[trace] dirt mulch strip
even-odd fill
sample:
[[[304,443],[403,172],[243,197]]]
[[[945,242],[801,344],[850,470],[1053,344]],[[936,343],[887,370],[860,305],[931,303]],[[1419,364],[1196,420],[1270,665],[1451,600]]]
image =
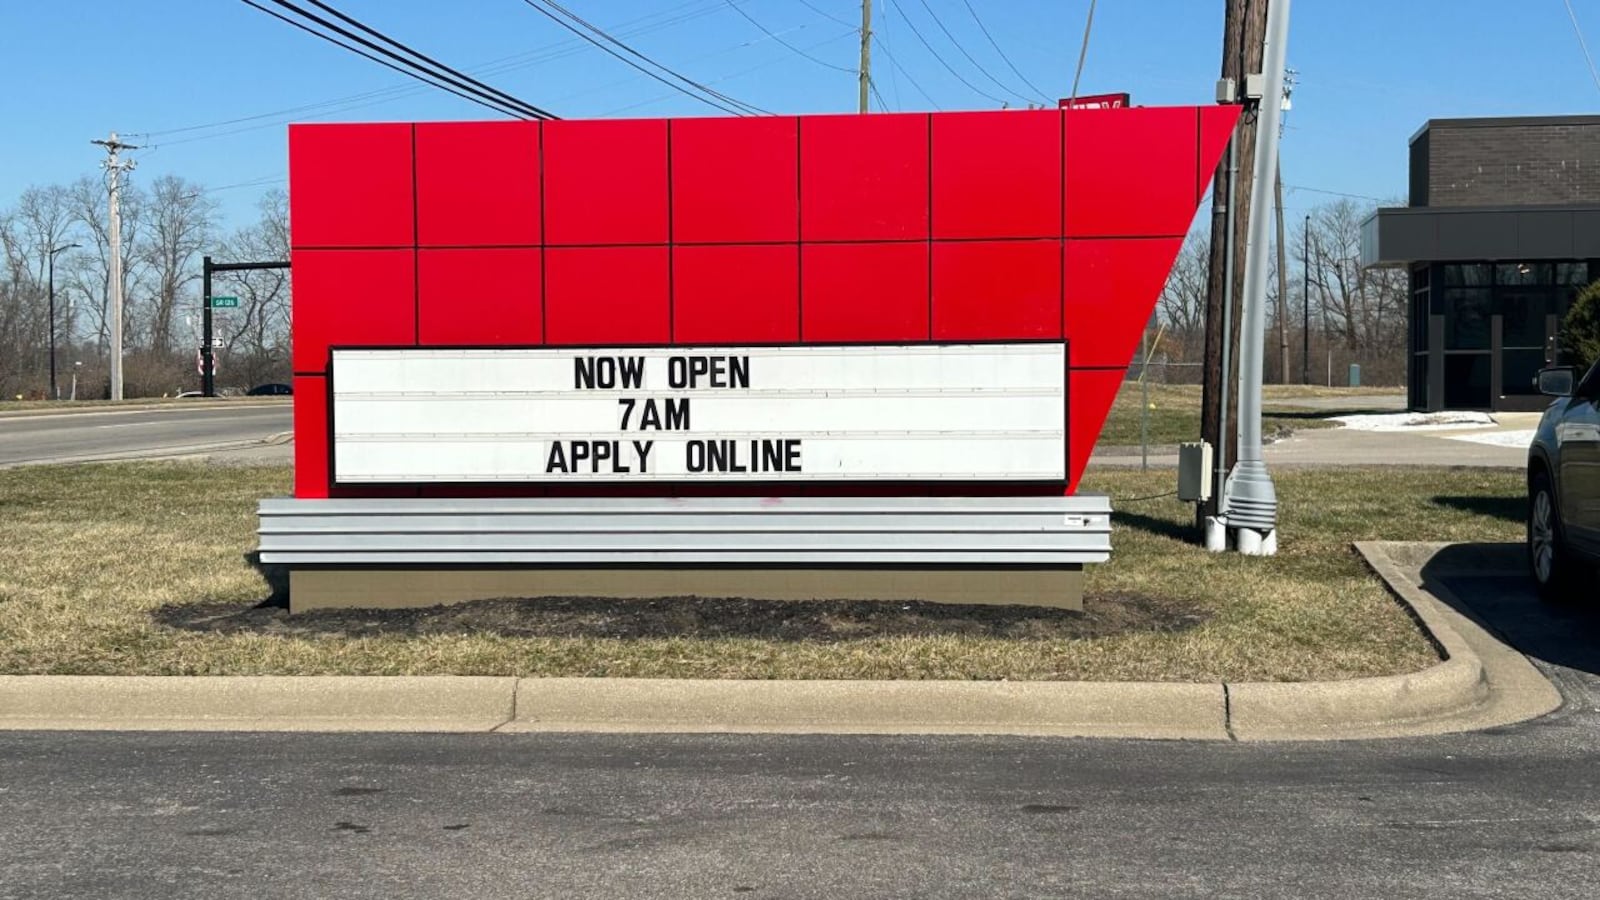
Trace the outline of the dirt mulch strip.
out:
[[[509,638],[739,638],[775,641],[831,643],[869,638],[944,636],[983,637],[1022,641],[1101,638],[1132,633],[1172,633],[1193,628],[1210,619],[1210,612],[1186,602],[1121,594],[1086,598],[1083,612],[1038,607],[943,604],[926,602],[786,601],[676,597],[634,600],[564,597],[496,600],[404,610],[318,610],[291,616],[280,604],[241,609],[236,603],[177,604],[158,608],[151,616],[163,626],[184,631],[233,635],[368,638],[384,636],[492,635]]]

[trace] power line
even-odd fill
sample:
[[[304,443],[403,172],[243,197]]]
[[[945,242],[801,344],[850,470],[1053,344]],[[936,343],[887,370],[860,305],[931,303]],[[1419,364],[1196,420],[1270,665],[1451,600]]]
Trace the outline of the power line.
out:
[[[962,55],[982,74],[1001,89],[1011,94],[1026,103],[1031,103],[1033,99],[1015,91],[997,79],[973,57],[949,30],[926,0],[918,0],[939,28]]]
[[[1382,202],[1382,198],[1368,195],[1335,191],[1284,183],[1284,188],[1292,192],[1300,191],[1312,193],[1378,202]]]
[[[798,0],[802,5],[816,13],[839,24],[849,27],[855,30],[859,30],[858,24],[839,18],[816,6],[807,0]]]
[[[749,112],[767,114],[771,112],[735,99],[695,81],[643,54],[605,31],[581,18],[554,0],[522,0],[525,4],[573,33],[578,35],[608,54],[654,79],[719,110],[736,115],[743,115]],[[577,27],[573,23],[588,31],[689,86],[686,88],[620,55]]]
[[[525,114],[481,96],[473,96],[449,85],[456,83],[445,77],[432,74],[422,74],[422,70],[399,66],[338,40],[334,37],[258,4],[252,0],[240,0],[245,4],[303,31],[407,76],[504,115],[520,118],[529,118]],[[408,61],[354,36],[350,36],[355,40],[404,63]],[[474,94],[481,93],[462,85],[458,85]],[[283,0],[271,0],[280,4]]]
[[[993,48],[1015,75],[1020,79],[1042,99],[1049,103],[1049,95],[1031,82],[1012,62],[1001,48],[987,29],[969,0],[962,0],[980,30]]]
[[[276,126],[299,119],[319,117],[377,105],[424,92],[431,83],[425,86],[402,84],[254,115],[176,128],[136,133],[142,137],[147,137],[203,131],[244,123],[272,120],[259,124],[170,141],[161,141],[163,146],[217,138]],[[474,75],[498,74],[559,59],[580,51],[587,44],[575,39],[567,39],[532,50],[490,60],[472,70]],[[719,11],[723,4],[714,0],[708,5],[680,15],[675,14],[701,4],[702,0],[692,0],[660,12],[635,18],[619,26],[619,32],[629,37],[666,28]],[[295,116],[312,110],[322,110],[308,116]]]
[[[649,105],[677,96],[677,93],[668,93],[607,110],[598,115],[603,118]],[[766,60],[755,65],[723,75],[708,82],[710,84],[721,83],[776,64],[783,59],[780,57]],[[843,39],[858,34],[858,29],[853,27],[848,30],[803,48],[808,51],[815,50]]]
[[[723,0],[727,5],[762,32],[782,46],[801,57],[821,66],[848,74],[856,74],[855,70],[830,63],[820,59],[789,43],[771,31],[730,0]]]
[[[1589,69],[1598,89],[1600,89],[1600,73],[1596,69],[1595,63],[1590,53],[1570,0],[1565,0],[1565,5],[1578,39]]]
[[[351,26],[421,61],[450,74],[486,91],[517,108],[525,109],[536,118],[556,118],[553,114],[476,79],[385,35],[336,9],[321,0],[308,0],[311,4]],[[294,8],[285,0],[275,0],[279,5]]]
[[[959,81],[973,91],[984,97],[1004,105],[1010,102],[980,89],[962,76],[937,52],[906,15],[898,3],[893,0],[889,0],[889,5],[895,9],[917,39],[940,64],[947,71]]]
[[[894,71],[905,77],[915,90],[936,110],[943,109],[899,62],[889,49],[886,44],[874,37],[873,42],[883,53],[890,63]]]

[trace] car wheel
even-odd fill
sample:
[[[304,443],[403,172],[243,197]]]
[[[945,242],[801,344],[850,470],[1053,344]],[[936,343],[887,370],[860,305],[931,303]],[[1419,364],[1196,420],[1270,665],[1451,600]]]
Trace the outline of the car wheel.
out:
[[[1558,509],[1548,475],[1542,471],[1534,474],[1530,482],[1527,528],[1527,543],[1530,573],[1543,597],[1548,600],[1559,600],[1567,597],[1573,564],[1564,548],[1564,537]]]

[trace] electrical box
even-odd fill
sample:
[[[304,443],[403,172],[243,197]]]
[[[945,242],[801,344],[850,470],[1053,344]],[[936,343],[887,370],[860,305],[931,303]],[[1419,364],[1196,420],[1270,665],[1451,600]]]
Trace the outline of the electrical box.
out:
[[[1243,90],[1243,98],[1249,100],[1261,100],[1265,95],[1265,76],[1261,73],[1250,73],[1245,76]]]
[[[1207,441],[1181,443],[1179,447],[1178,498],[1185,502],[1202,502],[1211,498],[1213,448]]]
[[[1237,89],[1234,79],[1228,78],[1220,78],[1216,84],[1215,100],[1219,104],[1231,104],[1237,102]]]

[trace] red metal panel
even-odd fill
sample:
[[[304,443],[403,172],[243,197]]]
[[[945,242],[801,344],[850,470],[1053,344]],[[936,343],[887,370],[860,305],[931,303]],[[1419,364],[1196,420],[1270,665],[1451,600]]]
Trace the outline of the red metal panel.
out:
[[[418,341],[423,344],[466,345],[512,345],[539,344],[542,340],[541,252],[539,248],[487,248],[479,249],[425,249],[418,252]]]
[[[291,240],[294,247],[410,247],[414,240],[412,125],[406,124],[338,125],[334,124],[290,125],[289,140],[291,215]]]
[[[592,344],[664,343],[670,340],[669,248],[649,247],[551,248],[546,250],[545,337],[549,344]]]
[[[834,341],[869,342],[926,341],[929,337],[929,248],[927,243],[812,244],[801,246],[802,340],[826,342]]]
[[[294,496],[299,499],[329,497],[329,448],[327,383],[325,377],[296,375],[293,379],[294,481]]]
[[[801,227],[802,241],[853,241],[927,238],[929,225],[928,115],[924,114],[809,116],[801,122]]]
[[[1071,341],[1071,365],[1076,366],[1127,367],[1151,316],[1183,239],[1173,238],[1069,239],[1066,243],[1066,265],[1065,318],[1067,338]]]
[[[671,129],[673,242],[700,242],[740,243],[798,240],[798,120],[790,117],[762,117],[753,119],[717,118],[674,120]]]
[[[934,238],[1001,238],[1060,237],[1062,193],[1061,114],[1058,110],[941,113],[932,117],[932,225]]]
[[[330,345],[377,345],[412,344],[415,339],[415,251],[407,250],[295,250],[292,255],[292,285],[293,371],[300,373],[325,372]]]
[[[1061,311],[1061,242],[1053,241],[1017,241],[934,243],[933,248],[932,333],[935,340],[986,340],[1059,338],[1062,334]]]
[[[537,245],[540,238],[539,122],[510,121],[496,122],[429,123],[416,125],[417,207],[418,242],[426,246]]]
[[[1242,108],[1233,104],[1199,108],[1200,123],[1196,203],[1200,202],[1210,188],[1215,172],[1233,133]]]
[[[1124,369],[1074,369],[1069,372],[1068,397],[1068,477],[1067,494],[1075,494],[1080,479],[1102,429],[1105,419],[1123,381]],[[1069,348],[1069,355],[1077,350],[1074,346]]]
[[[668,236],[668,164],[666,120],[563,120],[544,123],[545,240],[550,245],[634,244],[666,243]]]
[[[1198,114],[1194,107],[1173,108],[1073,109],[1065,111],[1065,170],[1066,235],[1070,237],[1132,236],[1170,236],[1186,234],[1196,208]]]
[[[673,267],[673,339],[677,342],[796,342],[799,338],[799,247],[793,244],[774,245],[714,246],[675,247]]]

